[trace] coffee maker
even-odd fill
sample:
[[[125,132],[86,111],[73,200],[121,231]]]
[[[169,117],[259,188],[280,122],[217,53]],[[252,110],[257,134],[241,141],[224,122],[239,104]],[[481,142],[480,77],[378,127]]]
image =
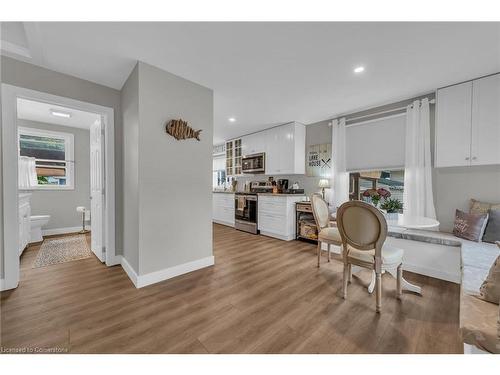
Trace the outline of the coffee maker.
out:
[[[289,180],[287,179],[278,179],[277,183],[278,193],[284,193],[288,190],[288,186]]]

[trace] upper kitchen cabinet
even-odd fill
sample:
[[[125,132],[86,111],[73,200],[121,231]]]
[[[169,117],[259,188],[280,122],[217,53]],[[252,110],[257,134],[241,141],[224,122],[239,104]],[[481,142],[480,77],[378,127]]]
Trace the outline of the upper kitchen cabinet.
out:
[[[471,145],[471,165],[500,164],[500,74],[483,78],[473,81],[472,94],[472,122]]]
[[[446,167],[453,166],[470,165],[471,106],[472,94],[472,82],[467,82],[457,85],[448,87],[438,90],[437,94],[435,135],[436,137],[436,144],[435,163],[436,167]]]
[[[305,125],[293,122],[287,124],[269,129],[246,136],[242,138],[242,143],[243,155],[249,155],[257,153],[265,152],[265,175],[272,175],[299,174],[305,174]]]
[[[241,171],[242,159],[242,139],[235,139],[230,141],[226,142],[226,175],[229,176],[239,175],[243,172]]]
[[[242,137],[242,156],[246,156],[254,154],[266,152],[266,145],[261,134],[262,132],[258,132]]]
[[[475,80],[437,90],[436,122],[435,133],[435,167],[467,166],[475,165],[500,164],[500,105],[500,73]]]

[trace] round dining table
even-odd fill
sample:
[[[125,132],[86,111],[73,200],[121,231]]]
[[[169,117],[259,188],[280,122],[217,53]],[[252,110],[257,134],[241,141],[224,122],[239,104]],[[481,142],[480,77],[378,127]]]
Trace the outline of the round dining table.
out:
[[[440,223],[435,219],[427,217],[402,214],[386,214],[386,219],[388,227],[391,228],[395,227],[396,228],[412,229],[421,230],[431,230],[438,231]]]

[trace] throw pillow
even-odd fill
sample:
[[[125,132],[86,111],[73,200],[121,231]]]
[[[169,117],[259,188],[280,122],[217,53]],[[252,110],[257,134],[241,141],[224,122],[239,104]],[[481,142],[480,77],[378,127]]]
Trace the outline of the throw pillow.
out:
[[[489,242],[493,243],[500,240],[500,210],[490,210],[487,224],[482,240],[485,242]]]
[[[469,240],[479,242],[482,236],[488,216],[488,214],[476,214],[466,213],[457,209],[456,211],[455,218],[453,233],[455,236]]]
[[[482,284],[480,288],[480,298],[493,303],[498,304],[500,303],[500,256],[498,256],[495,262],[491,267],[489,273],[487,277]]]
[[[486,202],[479,201],[474,199],[470,199],[470,206],[469,213],[478,214],[482,214],[489,213],[487,212],[491,209],[497,210],[500,210],[500,203],[495,204]]]

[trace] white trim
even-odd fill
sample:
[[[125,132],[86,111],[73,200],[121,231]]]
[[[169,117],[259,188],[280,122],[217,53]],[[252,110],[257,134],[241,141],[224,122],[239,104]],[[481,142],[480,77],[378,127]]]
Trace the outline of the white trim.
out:
[[[3,278],[1,279],[0,280],[0,291],[6,290],[4,288],[4,286],[5,282]]]
[[[18,129],[18,156],[20,156],[20,138],[21,134],[43,137],[52,137],[64,140],[65,146],[65,157],[64,161],[66,164],[66,171],[68,172],[66,178],[66,185],[38,185],[27,190],[74,190],[75,188],[74,183],[75,179],[74,156],[74,136],[72,133],[59,131],[52,131],[34,128],[20,127]]]
[[[2,131],[3,173],[2,180],[3,184],[4,220],[4,289],[16,288],[19,281],[19,256],[15,250],[18,246],[18,235],[17,220],[12,219],[18,217],[17,154],[17,98],[33,100],[99,114],[103,116],[105,129],[105,189],[106,193],[105,210],[105,231],[106,265],[111,266],[119,263],[115,249],[115,178],[114,155],[114,112],[113,108],[103,106],[59,96],[6,84],[1,84],[2,95]]]
[[[78,232],[83,229],[82,228],[81,226],[76,226],[78,227],[66,227],[60,228],[46,229],[42,230],[42,236],[47,236],[63,234],[74,233]]]
[[[168,268],[143,275],[138,275],[123,256],[121,258],[121,264],[128,276],[137,288],[141,288],[153,284],[191,272],[214,265],[215,263],[214,256],[210,256]]]
[[[212,222],[218,224],[227,226],[235,228],[234,227],[234,222],[224,221],[220,220],[212,219]]]
[[[132,267],[128,262],[124,256],[120,256],[120,263],[125,272],[132,282],[137,289],[138,287],[138,276],[134,269]]]

